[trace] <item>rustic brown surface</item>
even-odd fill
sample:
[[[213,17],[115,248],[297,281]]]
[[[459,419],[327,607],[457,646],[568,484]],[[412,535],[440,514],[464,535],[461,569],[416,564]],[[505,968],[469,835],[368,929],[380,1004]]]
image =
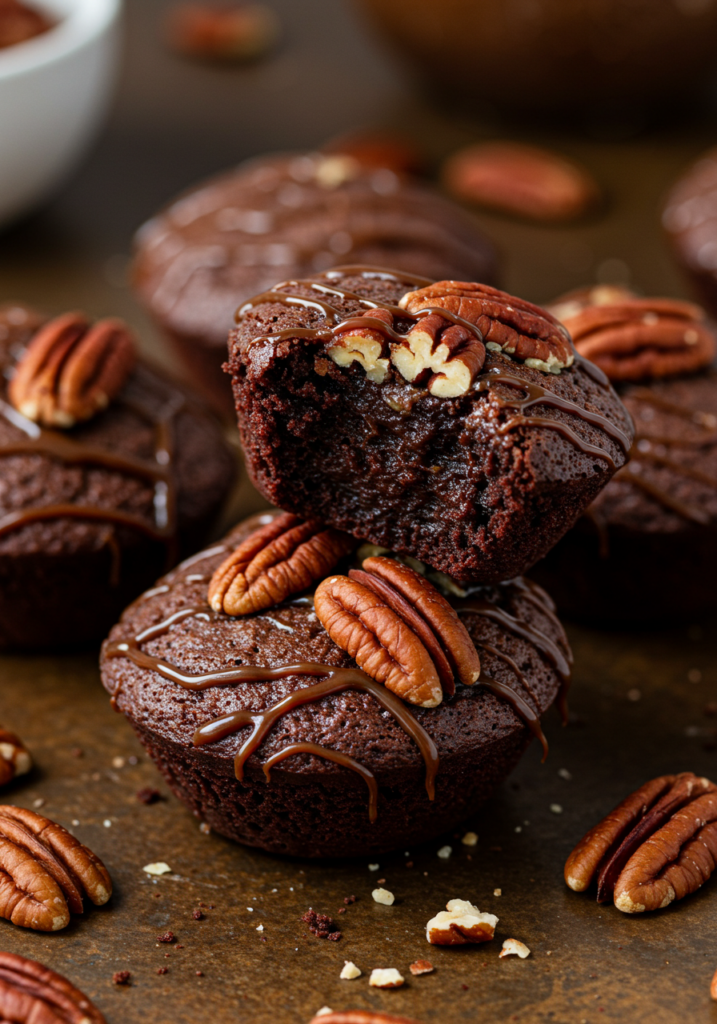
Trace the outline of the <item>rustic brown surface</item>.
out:
[[[564,887],[562,864],[576,841],[626,794],[656,774],[689,770],[717,777],[717,718],[704,714],[717,689],[717,633],[712,622],[637,636],[571,629],[576,657],[572,726],[562,731],[554,712],[545,717],[552,753],[543,767],[535,744],[510,782],[468,826],[481,837],[472,849],[450,835],[451,859],[438,859],[440,843],[382,858],[377,872],[364,863],[316,864],[261,855],[207,834],[171,796],[99,685],[95,655],[0,658],[0,723],[21,735],[35,758],[35,770],[3,791],[3,800],[30,807],[41,800],[42,813],[60,821],[103,858],[116,884],[114,899],[55,935],[30,934],[0,921],[0,949],[39,959],[83,989],[113,1024],[252,1021],[256,1024],[304,1024],[324,1004],[334,1009],[375,1007],[438,1024],[474,1021],[679,1023],[717,1020],[708,990],[717,957],[717,882],[658,915],[630,918]],[[128,66],[110,127],[83,171],[47,209],[0,236],[0,297],[26,299],[54,311],[84,306],[91,315],[122,315],[141,330],[147,349],[162,355],[127,287],[125,270],[131,232],[163,199],[198,177],[261,150],[315,145],[334,133],[366,123],[417,131],[435,160],[455,145],[490,135],[492,129],[440,116],[413,99],[338,0],[281,0],[286,35],[276,57],[242,70],[191,64],[162,51],[156,21],[166,2],[131,0],[128,13]],[[672,126],[620,142],[522,132],[521,139],[557,145],[586,163],[609,191],[608,211],[579,226],[544,228],[481,215],[506,255],[505,287],[532,300],[544,300],[590,280],[631,272],[631,284],[650,293],[685,294],[660,236],[658,201],[679,168],[712,140],[712,125]],[[436,949],[425,942],[425,923],[452,898],[467,899],[500,918],[494,942],[478,947]],[[319,941],[299,920],[309,905],[342,923],[341,942]],[[373,967],[397,967],[407,979],[404,989],[383,992],[367,987]],[[527,960],[497,958],[506,937],[521,939],[533,950]],[[262,503],[244,482],[229,517]],[[397,897],[393,907],[378,905],[370,897],[379,877]],[[142,872],[143,865],[164,859],[174,872],[156,881]],[[344,959],[354,960],[365,973],[353,982],[338,978]],[[143,786],[157,787],[166,799],[146,806],[134,794]],[[413,978],[407,967],[418,958],[430,958],[436,971]],[[129,969],[132,985],[113,986],[112,974]],[[178,937],[175,944],[156,944],[167,929]],[[337,914],[348,894],[359,901]],[[192,918],[201,902],[205,918]]]

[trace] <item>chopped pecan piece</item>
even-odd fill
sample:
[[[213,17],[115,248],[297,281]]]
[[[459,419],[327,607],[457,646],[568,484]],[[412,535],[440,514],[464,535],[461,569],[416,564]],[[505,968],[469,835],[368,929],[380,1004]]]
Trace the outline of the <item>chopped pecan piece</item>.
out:
[[[713,361],[717,347],[713,333],[704,323],[705,315],[701,307],[680,300],[659,298],[640,298],[628,292],[611,295],[609,291],[593,289],[578,296],[557,301],[553,308],[571,334],[578,352],[595,363],[614,381],[637,381],[694,372],[707,366]]]
[[[468,634],[453,608],[426,579],[409,567],[386,557],[372,557],[363,561],[363,570],[351,570],[348,577],[331,577],[320,584],[315,595],[316,614],[335,643],[348,652],[365,672],[408,702],[425,707],[435,707],[441,702],[444,690],[449,694],[454,691],[454,671],[462,683],[473,684],[480,674],[480,660]]]
[[[100,320],[92,326],[84,314],[73,312],[55,318],[44,325],[32,338],[18,364],[8,389],[8,395],[13,406],[26,417],[47,427],[70,428],[79,422],[87,420],[106,407],[122,388],[136,361],[135,344],[131,333],[124,321],[113,319]]]
[[[468,901],[455,899],[448,902],[446,911],[440,912],[428,922],[426,933],[428,941],[433,944],[450,945],[473,943],[480,943],[492,940],[498,920],[497,916],[487,913],[482,913]]]
[[[707,779],[687,773],[674,776],[663,776],[649,782],[628,797],[609,815],[586,835],[570,855],[565,866],[565,880],[573,890],[582,891],[597,880],[599,902],[614,901],[616,907],[624,912],[635,913],[662,908],[696,890],[709,878],[717,865],[717,787]]]
[[[17,1024],[106,1024],[104,1017],[85,995],[65,978],[36,961],[13,954],[0,952],[0,1019]]]
[[[364,369],[368,378],[377,383],[383,382],[388,372],[389,364],[389,343],[385,333],[381,331],[381,325],[391,328],[393,324],[393,316],[388,310],[375,309],[346,321],[347,329],[337,334],[327,352],[331,359],[339,366],[347,366],[357,361]]]
[[[28,773],[32,766],[32,758],[19,737],[13,733],[0,728],[0,786],[7,783],[17,776]]]
[[[99,859],[60,825],[27,809],[0,804],[0,916],[19,926],[45,931],[59,930],[69,923],[71,913],[83,913],[83,895],[97,905],[105,904],[112,894],[112,884],[107,870]]]
[[[546,310],[490,286],[470,282],[442,281],[403,296],[399,304],[401,308],[414,315],[425,312],[427,318],[442,311],[467,322],[478,330],[488,351],[499,352],[542,372],[558,373],[574,362],[574,352],[568,333],[561,323]],[[395,364],[396,354],[394,349],[391,356]]]
[[[412,975],[417,976],[433,972],[435,969],[433,965],[430,961],[424,959],[420,959],[410,964],[409,969]]]
[[[215,611],[234,616],[252,614],[280,603],[292,595],[305,590],[324,576],[355,546],[355,541],[347,535],[314,522],[306,522],[289,513],[283,513],[251,535],[217,568],[208,587],[208,602]]]

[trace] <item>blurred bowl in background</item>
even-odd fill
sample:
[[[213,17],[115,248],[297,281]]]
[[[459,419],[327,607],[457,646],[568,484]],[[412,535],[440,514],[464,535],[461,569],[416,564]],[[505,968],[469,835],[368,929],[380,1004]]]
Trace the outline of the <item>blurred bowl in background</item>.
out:
[[[717,0],[360,0],[361,5],[400,55],[433,92],[458,101],[462,107],[478,101],[503,109],[525,112],[569,113],[580,110],[599,117],[603,111],[612,116],[624,102],[658,111],[696,93],[705,84],[717,61]]]
[[[42,0],[37,6],[58,22],[51,30],[28,41],[0,50],[0,226],[7,224],[48,196],[71,171],[84,153],[106,111],[116,70],[118,47],[118,23],[121,0]]]

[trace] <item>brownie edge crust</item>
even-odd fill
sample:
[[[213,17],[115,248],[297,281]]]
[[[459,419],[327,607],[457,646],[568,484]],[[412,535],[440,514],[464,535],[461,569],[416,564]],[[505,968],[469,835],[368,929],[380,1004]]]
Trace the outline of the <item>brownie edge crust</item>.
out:
[[[611,386],[580,358],[559,374],[546,373],[489,348],[481,374],[467,392],[457,397],[435,397],[427,388],[409,383],[391,364],[379,384],[356,362],[341,367],[327,355],[326,317],[317,305],[288,304],[285,298],[329,301],[341,321],[370,314],[362,300],[393,307],[415,286],[399,275],[367,276],[357,268],[333,279],[330,272],[302,282],[289,282],[255,299],[230,336],[228,369],[232,376],[237,415],[250,474],[259,490],[273,503],[304,517],[316,519],[385,548],[418,558],[462,583],[490,584],[522,574],[555,544],[625,462],[632,437],[631,420]],[[546,402],[531,401],[528,416],[515,403],[524,394],[543,392]],[[512,385],[499,381],[509,373]]]
[[[355,666],[347,654],[335,645],[318,621],[308,594],[257,614],[236,618],[212,611],[206,601],[207,582],[228,553],[273,514],[269,513],[240,524],[221,544],[189,559],[129,607],[104,644],[101,662],[102,680],[117,710],[124,713],[172,790],[197,817],[228,838],[277,853],[305,856],[346,856],[376,853],[433,838],[474,813],[513,768],[530,741],[530,731],[509,704],[479,685],[458,687],[436,708],[409,707],[410,713],[436,744],[439,760],[433,802],[426,791],[426,764],[416,743],[370,693],[351,689],[321,697],[283,713],[245,764],[243,780],[236,779],[234,758],[251,732],[245,727],[205,746],[193,746],[195,731],[209,721],[240,711],[258,714],[318,680],[294,674],[263,682],[213,686],[201,691],[189,690],[116,651],[117,647],[174,616],[174,624],[139,645],[142,651],[193,675],[253,665],[274,668],[310,661],[341,669]],[[555,649],[570,657],[562,631],[546,600],[516,583],[480,589],[480,598],[518,620],[537,640],[533,643],[478,611],[460,614],[481,655],[484,675],[514,689],[540,713],[556,699],[561,680],[546,650]],[[357,760],[374,775],[378,785],[378,816],[369,822],[367,785],[353,770],[309,753],[296,753],[273,766],[268,784],[262,767],[289,744],[312,742]],[[525,690],[505,656],[518,667],[531,692]]]

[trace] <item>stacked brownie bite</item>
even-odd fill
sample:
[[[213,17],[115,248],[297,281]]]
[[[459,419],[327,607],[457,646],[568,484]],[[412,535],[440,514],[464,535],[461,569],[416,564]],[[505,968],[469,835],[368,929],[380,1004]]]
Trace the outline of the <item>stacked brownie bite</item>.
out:
[[[179,797],[218,832],[275,852],[320,856],[372,853],[430,838],[470,815],[515,765],[534,734],[546,747],[539,716],[566,691],[572,658],[549,595],[521,575],[560,538],[625,462],[632,440],[632,423],[603,373],[576,354],[566,330],[546,311],[486,285],[451,280],[432,282],[403,272],[349,265],[276,286],[242,305],[230,342],[229,366],[248,468],[259,490],[280,509],[241,524],[224,541],[180,566],[129,608],[103,648],[102,680]]]

